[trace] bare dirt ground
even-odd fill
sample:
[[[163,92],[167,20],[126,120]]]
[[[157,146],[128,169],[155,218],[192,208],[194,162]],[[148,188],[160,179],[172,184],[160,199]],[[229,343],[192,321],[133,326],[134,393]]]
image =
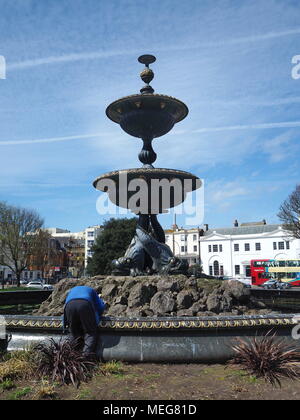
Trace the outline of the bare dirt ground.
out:
[[[99,370],[89,382],[83,384],[77,389],[71,385],[65,386],[55,385],[50,393],[41,390],[41,384],[33,381],[26,381],[16,382],[13,388],[0,391],[0,400],[35,399],[89,400],[230,400],[298,400],[300,396],[300,381],[296,382],[283,379],[281,388],[275,388],[261,379],[257,379],[235,368],[222,365],[178,364],[118,364],[114,373],[110,372],[105,375]]]

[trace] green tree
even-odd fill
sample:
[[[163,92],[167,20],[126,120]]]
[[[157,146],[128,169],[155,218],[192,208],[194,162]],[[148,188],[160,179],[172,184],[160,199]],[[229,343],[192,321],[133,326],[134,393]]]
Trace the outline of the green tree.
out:
[[[0,202],[0,265],[9,267],[13,272],[17,279],[18,286],[20,286],[21,273],[29,266],[36,249],[37,234],[43,225],[43,221],[35,211],[9,205],[4,202]]]
[[[288,231],[296,238],[300,238],[300,185],[297,185],[296,188],[284,202],[280,207],[280,210],[278,214],[279,219],[283,222],[283,228]]]
[[[93,257],[88,260],[87,271],[89,275],[110,274],[112,269],[111,262],[115,259],[123,256],[133,237],[134,236],[137,222],[137,218],[125,219],[116,219],[112,218],[104,223],[103,230],[96,240],[92,249],[93,253]]]
[[[203,269],[201,264],[194,264],[189,267],[188,272],[188,273],[191,277],[192,275],[197,278],[201,278],[202,272],[203,274]]]

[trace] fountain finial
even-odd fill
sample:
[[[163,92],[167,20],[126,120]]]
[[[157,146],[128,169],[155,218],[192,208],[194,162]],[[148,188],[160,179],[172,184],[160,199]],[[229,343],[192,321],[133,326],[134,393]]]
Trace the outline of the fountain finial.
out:
[[[149,84],[153,79],[154,78],[154,74],[153,70],[149,68],[150,64],[156,61],[156,57],[152,55],[146,54],[148,55],[143,55],[138,58],[139,62],[145,65],[145,68],[140,74],[141,79],[147,84],[139,91],[143,94],[153,94],[154,90]]]

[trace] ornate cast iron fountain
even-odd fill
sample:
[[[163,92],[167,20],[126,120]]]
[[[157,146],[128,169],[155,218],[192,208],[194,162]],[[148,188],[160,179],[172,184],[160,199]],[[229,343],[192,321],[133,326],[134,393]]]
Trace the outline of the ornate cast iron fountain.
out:
[[[106,114],[113,122],[118,123],[125,132],[132,136],[142,138],[143,146],[138,158],[144,166],[140,168],[115,171],[99,176],[94,182],[94,187],[101,191],[107,192],[111,201],[116,205],[130,210],[138,216],[138,223],[135,235],[124,256],[113,261],[114,269],[114,274],[127,275],[137,275],[153,273],[166,274],[176,274],[185,273],[188,267],[187,261],[174,256],[170,248],[166,245],[164,232],[157,219],[158,214],[166,213],[169,209],[183,203],[188,192],[194,191],[202,185],[199,178],[192,174],[181,170],[154,168],[153,164],[156,160],[157,156],[153,149],[152,144],[153,139],[165,135],[173,128],[175,124],[183,120],[188,114],[188,108],[184,103],[172,97],[155,93],[150,84],[154,77],[154,72],[149,68],[150,64],[155,62],[156,58],[151,55],[143,55],[138,58],[139,62],[146,66],[140,75],[145,84],[138,94],[124,97],[110,104],[106,110]],[[167,188],[163,189],[164,184]]]

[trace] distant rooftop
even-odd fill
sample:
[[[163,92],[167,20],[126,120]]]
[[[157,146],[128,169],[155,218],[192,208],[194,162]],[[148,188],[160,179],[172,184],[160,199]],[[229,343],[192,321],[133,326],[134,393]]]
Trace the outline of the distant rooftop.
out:
[[[241,223],[240,225],[241,227],[246,226],[258,226],[265,225],[267,224],[265,219],[261,221]],[[237,222],[238,221],[235,221],[235,227]]]
[[[57,228],[46,228],[45,230],[49,232],[51,234],[66,233],[70,233],[70,231],[65,229]]]
[[[282,225],[278,224],[269,224],[271,225],[263,224],[242,224],[241,226],[229,228],[224,228],[208,229],[208,230],[204,232],[204,236],[207,236],[212,234],[215,232],[222,235],[246,235],[253,234],[266,233],[274,231],[278,229]]]

